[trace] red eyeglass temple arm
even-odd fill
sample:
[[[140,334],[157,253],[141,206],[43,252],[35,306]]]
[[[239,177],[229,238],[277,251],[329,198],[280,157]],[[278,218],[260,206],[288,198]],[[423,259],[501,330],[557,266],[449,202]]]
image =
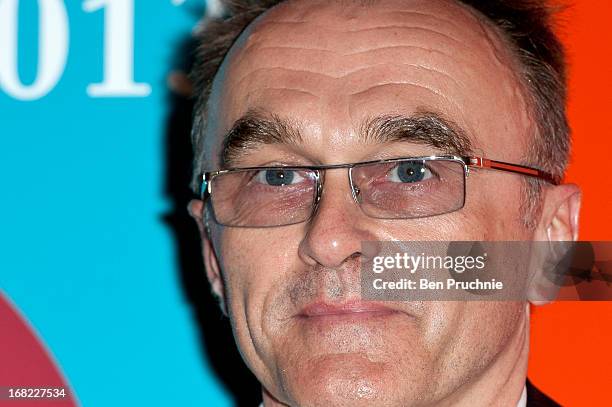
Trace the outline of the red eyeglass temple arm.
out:
[[[481,157],[468,157],[469,162],[467,166],[472,166],[482,168],[486,168],[510,172],[521,174],[538,178],[545,180],[555,185],[559,184],[561,180],[549,173],[535,168],[488,159]]]

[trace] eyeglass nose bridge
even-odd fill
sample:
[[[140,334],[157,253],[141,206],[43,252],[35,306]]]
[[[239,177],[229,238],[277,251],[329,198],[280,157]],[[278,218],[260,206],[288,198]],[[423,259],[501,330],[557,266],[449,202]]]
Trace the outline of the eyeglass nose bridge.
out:
[[[343,164],[339,165],[332,165],[328,167],[315,169],[316,191],[314,205],[310,219],[312,219],[317,213],[322,197],[325,180],[325,175],[326,171],[334,169],[348,169],[348,179],[349,187],[351,191],[351,195],[354,201],[358,205],[362,204],[360,196],[361,192],[360,188],[354,183],[352,171],[355,166],[354,164]]]

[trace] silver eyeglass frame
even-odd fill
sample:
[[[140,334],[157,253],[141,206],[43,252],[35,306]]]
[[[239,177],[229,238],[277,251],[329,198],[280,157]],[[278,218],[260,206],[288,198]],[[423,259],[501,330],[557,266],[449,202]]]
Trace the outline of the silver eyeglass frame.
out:
[[[479,168],[497,170],[541,179],[557,186],[561,181],[548,172],[532,167],[474,156],[438,155],[406,157],[351,163],[323,165],[279,166],[241,167],[205,172],[201,173],[200,198],[204,202],[213,194],[212,185],[212,180],[219,175],[235,172],[270,170],[309,170],[314,171],[316,186],[313,208],[310,215],[307,219],[294,223],[300,223],[312,218],[317,211],[323,192],[322,172],[331,169],[348,169],[348,179],[354,201],[359,205],[359,197],[360,191],[353,181],[352,170],[357,167],[375,164],[380,164],[411,160],[418,161],[453,161],[461,164],[464,172],[463,195],[462,205],[451,212],[459,210],[465,205],[466,191],[466,182],[470,172],[470,168]],[[246,226],[233,226],[237,228]],[[260,227],[271,227],[269,226],[256,226]]]

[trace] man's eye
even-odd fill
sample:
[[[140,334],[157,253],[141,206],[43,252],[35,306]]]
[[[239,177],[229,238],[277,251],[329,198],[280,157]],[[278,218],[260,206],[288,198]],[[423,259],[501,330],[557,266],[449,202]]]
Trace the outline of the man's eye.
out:
[[[269,170],[262,170],[257,173],[255,177],[255,180],[260,183],[273,186],[281,186],[299,183],[299,182],[303,181],[303,177],[295,170],[271,169]]]
[[[432,177],[432,173],[423,162],[407,161],[409,162],[400,162],[392,169],[389,175],[389,179],[393,182],[410,183],[414,183],[423,181]]]

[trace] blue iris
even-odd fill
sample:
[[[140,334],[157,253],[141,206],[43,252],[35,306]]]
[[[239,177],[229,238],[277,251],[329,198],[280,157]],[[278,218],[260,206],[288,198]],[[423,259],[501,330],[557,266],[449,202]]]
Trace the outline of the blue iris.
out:
[[[410,161],[406,161],[399,164],[397,168],[397,175],[400,181],[406,183],[410,183],[419,182],[423,180],[426,174],[426,169],[424,164],[419,162]]]
[[[276,169],[272,170],[266,170],[265,177],[266,181],[269,185],[276,186],[281,186],[291,184],[293,180],[294,176],[294,172],[287,170]]]

